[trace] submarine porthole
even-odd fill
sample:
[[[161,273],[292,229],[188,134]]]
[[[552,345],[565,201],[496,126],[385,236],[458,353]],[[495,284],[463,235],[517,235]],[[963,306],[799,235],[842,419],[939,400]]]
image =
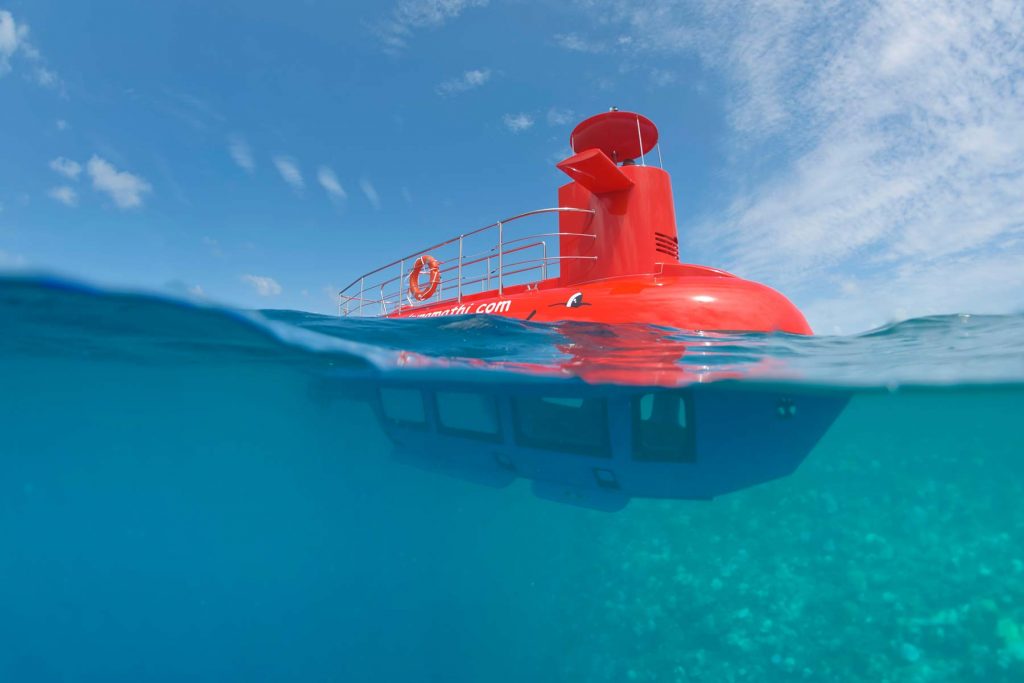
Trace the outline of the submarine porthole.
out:
[[[522,446],[600,457],[611,457],[608,423],[607,403],[604,399],[572,397],[545,397],[521,396],[512,398],[513,418],[517,443]]]
[[[388,387],[381,387],[380,392],[380,398],[383,415],[388,420],[399,425],[410,426],[427,427],[423,393],[415,389]]]
[[[500,426],[496,404],[492,397],[468,392],[438,391],[435,395],[438,423],[442,431],[469,437],[481,438],[495,441],[500,440]]]
[[[696,459],[694,431],[691,426],[693,422],[691,415],[692,405],[686,394],[667,392],[644,394],[633,399],[633,458],[638,461],[663,462],[692,462]]]

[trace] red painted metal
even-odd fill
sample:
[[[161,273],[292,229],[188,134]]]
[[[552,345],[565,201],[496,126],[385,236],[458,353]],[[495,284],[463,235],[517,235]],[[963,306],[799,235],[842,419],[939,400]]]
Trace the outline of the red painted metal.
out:
[[[658,141],[658,132],[656,126],[644,116],[632,112],[612,111],[593,116],[578,124],[572,132],[570,138],[570,144],[575,154],[593,148],[599,149],[616,163],[638,158],[652,150]]]
[[[610,158],[599,149],[589,149],[583,152],[574,155],[557,164],[557,167],[591,192],[598,195],[629,189],[634,184]]]
[[[611,323],[644,323],[688,330],[782,332],[811,335],[811,329],[801,312],[783,295],[766,286],[711,267],[681,263],[670,176],[660,168],[632,164],[614,165],[613,159],[633,158],[633,152],[647,151],[657,142],[657,130],[647,118],[628,112],[611,112],[586,119],[572,134],[577,153],[557,165],[573,180],[559,188],[559,206],[590,210],[594,213],[560,213],[559,218],[559,254],[561,259],[559,276],[528,285],[505,286],[500,294],[492,290],[451,300],[399,309],[391,317],[428,317],[465,314],[493,314],[542,322],[569,321]],[[631,122],[634,143],[629,143],[627,122]],[[638,120],[641,136],[635,135]]]
[[[690,330],[715,331],[779,331],[797,334],[810,334],[811,330],[801,313],[780,293],[762,284],[728,275],[662,275],[647,274],[618,277],[565,287],[554,278],[540,283],[507,288],[500,298],[492,291],[464,297],[461,303],[450,301],[403,311],[399,317],[430,317],[467,314],[493,314],[541,322],[573,321],[609,323],[644,323]]]
[[[560,239],[560,255],[597,256],[596,260],[576,259],[562,263],[561,284],[566,285],[625,275],[651,274],[658,271],[658,263],[678,263],[678,248],[675,216],[670,177],[663,169],[647,166],[623,166],[618,169],[634,183],[628,191],[604,194],[595,194],[579,183],[573,182],[559,188],[559,206],[594,210],[595,214],[561,214],[560,219],[560,232],[596,235],[596,240],[563,235]]]

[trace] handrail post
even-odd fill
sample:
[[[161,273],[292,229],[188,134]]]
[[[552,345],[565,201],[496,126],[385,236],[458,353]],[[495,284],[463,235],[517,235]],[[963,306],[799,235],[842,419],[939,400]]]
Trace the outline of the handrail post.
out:
[[[637,124],[638,140],[639,140],[641,157],[641,162],[642,166],[646,166],[643,149],[642,135],[639,117],[638,115],[636,119]]]
[[[542,279],[546,280],[548,276],[548,271],[547,264],[548,262],[546,240],[541,242],[542,248]]]
[[[384,286],[382,283],[380,286],[380,300],[381,314],[386,316],[387,312],[384,291]]]
[[[573,207],[557,207],[536,210],[513,216],[430,247],[426,251],[450,245],[459,240],[459,254],[457,292],[459,302],[463,301],[463,289],[465,274],[465,264],[464,237],[477,235],[498,227],[497,247],[491,247],[486,255],[474,254],[471,265],[485,261],[487,269],[484,278],[473,278],[481,283],[481,292],[492,288],[492,262],[497,248],[498,264],[496,270],[498,278],[497,291],[500,296],[504,296],[504,223],[540,214],[555,213],[574,213],[594,215],[596,210]],[[408,293],[403,291],[402,282],[405,278],[404,259],[417,257],[415,253],[362,275],[358,281],[359,297],[347,294],[356,284],[355,280],[338,294],[345,293],[345,299],[338,305],[344,315],[364,315],[363,310],[368,308],[372,302],[368,297],[366,278],[373,278],[396,265],[400,265],[400,272],[396,308],[396,313],[401,313],[403,297],[411,308],[415,305]],[[547,264],[552,258],[560,263],[561,257],[549,257],[546,241],[541,244],[544,251],[542,259],[542,277],[546,279],[551,271]],[[378,304],[382,315],[387,313],[387,295],[382,289]],[[436,296],[439,301],[444,298],[444,283],[439,283]],[[642,128],[638,121],[638,141],[643,148]],[[641,163],[646,164],[645,156],[641,151]],[[576,237],[596,237],[580,233]],[[378,286],[371,281],[369,289]],[[657,147],[660,157],[660,146]],[[517,269],[513,274],[521,272]]]

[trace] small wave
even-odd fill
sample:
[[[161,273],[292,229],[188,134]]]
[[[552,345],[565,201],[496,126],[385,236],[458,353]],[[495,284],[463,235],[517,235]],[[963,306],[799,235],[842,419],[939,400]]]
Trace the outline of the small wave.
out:
[[[942,315],[905,320],[858,335],[805,337],[785,334],[738,333],[730,334],[683,331],[639,324],[610,326],[594,323],[541,324],[490,316],[393,320],[341,318],[289,310],[241,311],[145,293],[106,290],[50,277],[4,277],[0,279],[0,320],[7,331],[0,339],[0,350],[10,356],[110,356],[152,364],[185,359],[191,362],[244,362],[303,364],[395,373],[414,372],[489,374],[575,377],[591,383],[676,384],[717,381],[777,381],[831,386],[890,387],[897,385],[965,385],[981,383],[1019,383],[1024,381],[1024,315]]]

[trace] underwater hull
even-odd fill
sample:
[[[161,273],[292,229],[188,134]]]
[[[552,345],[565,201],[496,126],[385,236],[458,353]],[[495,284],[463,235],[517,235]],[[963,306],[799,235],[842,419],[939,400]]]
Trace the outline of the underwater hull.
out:
[[[519,478],[531,480],[534,493],[542,498],[607,511],[620,510],[633,497],[670,499],[707,500],[791,474],[810,453],[848,403],[848,393],[766,386],[740,388],[727,382],[679,388],[596,386],[573,382],[486,384],[468,382],[429,389],[423,384],[394,383],[378,378],[363,396],[371,402],[382,427],[394,445],[394,457],[407,464],[495,487],[505,487]]]
[[[770,287],[708,268],[692,266],[697,275],[628,276],[569,286],[560,286],[556,280],[544,281],[535,286],[508,288],[500,295],[493,291],[463,296],[461,300],[450,300],[401,309],[390,317],[433,317],[472,314],[490,314],[540,322],[574,321],[613,324],[643,322],[649,324],[687,330],[777,332],[810,335],[811,329],[804,317],[790,301]]]

